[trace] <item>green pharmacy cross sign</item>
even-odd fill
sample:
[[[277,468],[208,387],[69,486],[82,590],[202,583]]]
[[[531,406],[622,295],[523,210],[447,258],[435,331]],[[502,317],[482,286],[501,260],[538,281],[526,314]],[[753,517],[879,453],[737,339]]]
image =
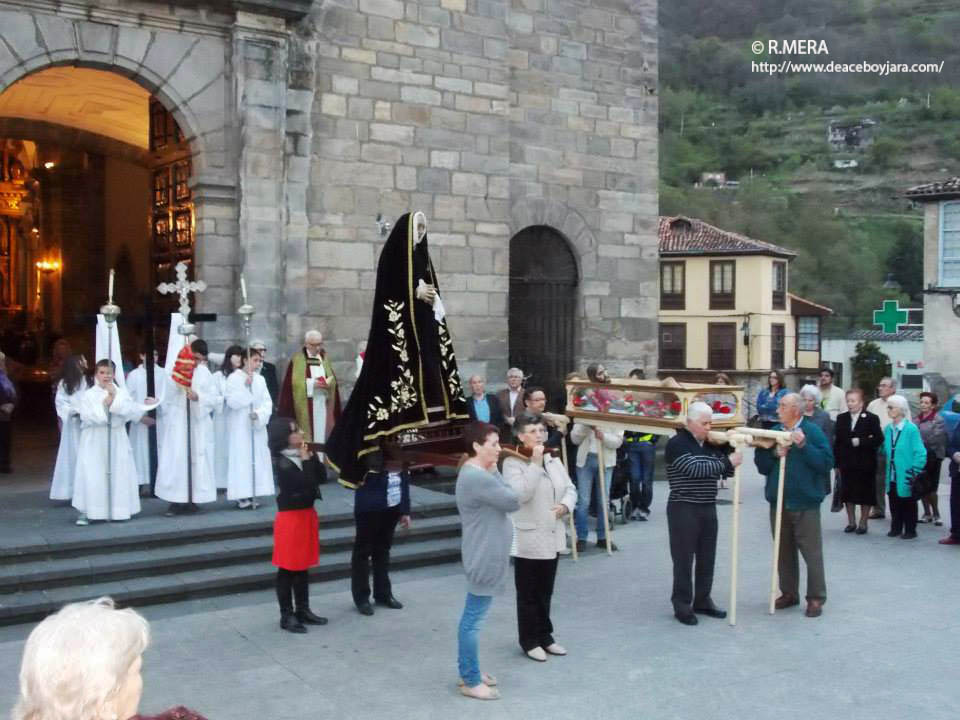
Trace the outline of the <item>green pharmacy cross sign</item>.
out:
[[[898,301],[892,300],[885,300],[881,310],[875,310],[873,313],[873,324],[881,326],[884,333],[894,334],[898,331],[900,326],[908,323],[908,314],[906,310],[900,309]]]

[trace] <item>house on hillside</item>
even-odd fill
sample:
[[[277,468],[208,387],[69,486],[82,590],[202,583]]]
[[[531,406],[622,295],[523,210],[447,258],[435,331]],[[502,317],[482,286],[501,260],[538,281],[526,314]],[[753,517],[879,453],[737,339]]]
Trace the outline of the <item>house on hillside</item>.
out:
[[[931,389],[943,398],[953,393],[960,385],[960,279],[960,177],[955,176],[945,180],[914,186],[905,191],[906,197],[924,208],[923,256],[924,318],[924,374]]]
[[[659,375],[695,381],[712,380],[717,371],[727,372],[736,382],[757,388],[771,368],[784,370],[791,376],[814,374],[821,364],[822,320],[833,310],[789,293],[789,264],[797,255],[783,247],[718,228],[698,219],[685,217],[659,217],[660,278],[659,343]]]
[[[831,121],[828,126],[827,139],[833,151],[863,150],[873,143],[873,130],[876,124],[874,120],[867,118],[854,121]]]

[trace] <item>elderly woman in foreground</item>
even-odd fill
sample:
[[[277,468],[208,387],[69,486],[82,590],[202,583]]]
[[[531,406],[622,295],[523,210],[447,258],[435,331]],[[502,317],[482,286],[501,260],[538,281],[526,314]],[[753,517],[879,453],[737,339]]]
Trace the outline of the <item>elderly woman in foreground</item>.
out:
[[[508,451],[502,465],[503,478],[519,497],[520,509],[511,516],[515,531],[514,566],[519,642],[524,653],[533,660],[545,663],[548,655],[567,655],[566,649],[554,641],[550,612],[551,602],[560,551],[566,550],[566,532],[562,518],[570,514],[576,505],[577,493],[561,460],[544,452],[547,430],[541,417],[523,413],[516,417],[513,427],[515,435],[520,442],[519,452]]]
[[[467,426],[463,433],[468,456],[457,476],[455,495],[462,526],[462,560],[467,580],[466,600],[458,631],[458,664],[461,693],[468,697],[483,700],[494,700],[500,697],[494,677],[479,670],[476,636],[495,596],[505,592],[509,555],[513,534],[513,526],[508,514],[519,509],[520,505],[517,495],[506,483],[496,468],[501,449],[497,429],[492,425],[478,422]]]
[[[904,539],[916,539],[917,498],[913,496],[913,478],[925,470],[927,462],[927,453],[919,430],[916,425],[907,418],[909,411],[908,401],[902,395],[891,395],[886,400],[890,422],[884,430],[886,466],[886,484],[891,512],[891,529],[887,535]]]
[[[152,719],[137,714],[143,686],[141,674],[142,655],[149,642],[149,628],[146,620],[131,609],[117,610],[109,597],[68,605],[44,620],[32,631],[26,642],[20,675],[20,697],[11,715],[14,720],[204,720],[200,716],[180,706]]]

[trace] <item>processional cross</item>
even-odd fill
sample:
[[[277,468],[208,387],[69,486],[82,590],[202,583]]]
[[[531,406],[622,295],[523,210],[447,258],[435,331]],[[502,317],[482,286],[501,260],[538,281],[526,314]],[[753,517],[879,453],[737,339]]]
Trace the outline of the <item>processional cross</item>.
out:
[[[204,281],[187,281],[187,265],[181,261],[175,266],[176,282],[172,283],[160,283],[156,289],[162,294],[178,294],[180,299],[179,311],[183,317],[184,322],[177,331],[184,336],[192,334],[195,327],[189,323],[190,311],[189,292],[202,293],[208,288]]]
[[[187,281],[187,265],[181,261],[175,266],[176,282],[172,283],[161,283],[156,289],[162,294],[179,294],[180,301],[179,310],[183,318],[183,322],[178,329],[178,333],[184,337],[184,342],[186,345],[189,335],[194,333],[194,325],[189,322],[190,313],[189,292],[202,293],[208,287],[204,281]],[[187,392],[186,403],[186,426],[187,448],[186,460],[187,464],[188,494],[188,508],[193,510],[192,473],[192,438],[190,396]],[[185,391],[190,391],[185,386]],[[174,368],[170,368],[171,374]]]

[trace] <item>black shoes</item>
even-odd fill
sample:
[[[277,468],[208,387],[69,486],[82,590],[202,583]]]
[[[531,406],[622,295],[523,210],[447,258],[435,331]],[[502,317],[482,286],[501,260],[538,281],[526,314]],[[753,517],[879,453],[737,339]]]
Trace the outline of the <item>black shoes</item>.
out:
[[[887,533],[887,537],[899,537],[901,533],[896,531],[891,530]]]
[[[578,553],[585,552],[586,548],[586,540],[576,540],[576,549]]]
[[[916,539],[917,537],[917,533],[915,532],[904,532],[901,537],[901,539]]]
[[[392,609],[402,609],[404,605],[391,595],[390,597],[383,599],[375,599],[376,604]]]
[[[293,613],[283,612],[281,615],[280,627],[284,630],[296,634],[303,634],[307,633],[307,629],[297,617]]]
[[[845,527],[844,530],[845,533],[852,533],[856,531],[857,529],[856,525],[850,524]]]
[[[374,615],[374,609],[369,602],[358,603],[357,606],[358,612],[363,615],[370,616]]]
[[[712,604],[709,606],[698,608],[694,607],[694,613],[703,614],[713,618],[722,619],[727,617],[727,612]]]
[[[607,546],[606,545],[606,539],[596,541],[596,547],[599,549],[606,550]],[[618,548],[612,540],[610,543],[610,551],[614,552],[618,551]]]
[[[675,616],[677,620],[681,623],[686,625],[693,626],[698,624],[698,620],[696,616],[693,612],[679,613],[681,612],[675,612]]]
[[[314,625],[326,625],[328,621],[326,617],[318,616],[311,611],[309,607],[297,610],[295,616],[298,621],[303,624]]]
[[[867,534],[868,530],[869,529],[865,526],[858,526],[856,530],[856,534]]]

